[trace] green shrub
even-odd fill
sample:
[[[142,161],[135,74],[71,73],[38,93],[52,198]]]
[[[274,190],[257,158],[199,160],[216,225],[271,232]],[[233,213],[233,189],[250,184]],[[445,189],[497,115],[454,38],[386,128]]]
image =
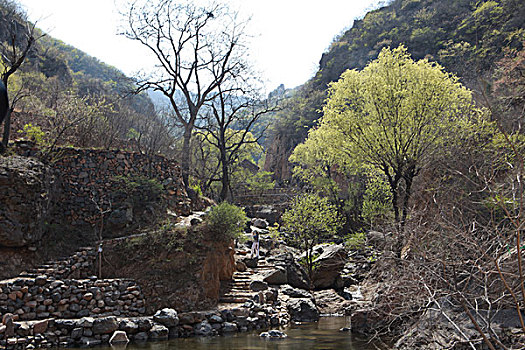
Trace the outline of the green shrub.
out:
[[[32,125],[32,123],[28,123],[23,126],[23,130],[18,130],[18,133],[25,133],[25,136],[32,141],[34,141],[37,145],[41,145],[44,141],[45,133],[41,130],[40,126]]]
[[[243,234],[244,226],[248,220],[245,212],[242,208],[226,202],[223,202],[218,205],[213,207],[205,218],[205,222],[207,225],[217,237],[223,237],[227,239],[238,239],[243,240],[245,236]]]
[[[349,234],[346,238],[345,241],[345,245],[350,249],[354,250],[361,249],[364,245],[365,243],[366,233],[363,231],[359,232],[357,232]]]

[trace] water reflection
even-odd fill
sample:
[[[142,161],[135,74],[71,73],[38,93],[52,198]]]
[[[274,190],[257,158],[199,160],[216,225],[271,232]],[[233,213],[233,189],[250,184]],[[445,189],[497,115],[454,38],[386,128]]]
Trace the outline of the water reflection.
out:
[[[240,333],[228,336],[224,336],[205,338],[197,338],[175,339],[170,341],[153,343],[148,343],[141,345],[134,344],[126,347],[126,350],[136,350],[140,349],[149,350],[198,350],[203,349],[226,350],[289,350],[296,349],[305,350],[314,349],[318,350],[325,349],[371,350],[376,348],[373,345],[369,344],[363,339],[359,339],[349,333],[339,332],[340,328],[349,326],[349,319],[344,317],[323,317],[319,322],[297,325],[292,325],[282,330],[289,335],[286,339],[270,340],[260,338],[259,335],[262,331],[246,333]]]

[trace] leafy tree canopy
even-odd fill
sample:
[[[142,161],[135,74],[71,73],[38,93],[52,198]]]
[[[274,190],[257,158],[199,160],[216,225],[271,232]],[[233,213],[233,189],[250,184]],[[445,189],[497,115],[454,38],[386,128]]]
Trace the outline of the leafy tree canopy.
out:
[[[401,46],[393,50],[383,49],[377,60],[373,61],[361,71],[349,70],[342,74],[341,79],[331,85],[319,127],[312,131],[304,145],[298,148],[298,154],[312,142],[316,144],[313,149],[320,148],[335,159],[347,159],[341,164],[353,164],[357,167],[366,165],[384,173],[390,185],[396,221],[400,221],[398,209],[399,187],[402,180],[405,184],[405,205],[410,194],[410,187],[414,178],[431,159],[436,150],[452,139],[475,111],[471,93],[459,83],[457,78],[445,72],[442,67],[427,60],[413,61],[405,47]]]

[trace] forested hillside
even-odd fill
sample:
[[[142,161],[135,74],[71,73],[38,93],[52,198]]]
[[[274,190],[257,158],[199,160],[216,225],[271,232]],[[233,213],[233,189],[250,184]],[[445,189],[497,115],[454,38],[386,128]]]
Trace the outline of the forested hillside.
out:
[[[13,53],[23,51],[32,41],[25,58],[14,74],[7,78],[11,105],[13,112],[11,124],[11,140],[21,137],[31,138],[38,142],[46,143],[50,147],[62,144],[86,147],[121,147],[137,149],[143,151],[158,151],[161,147],[158,134],[156,140],[152,141],[152,134],[165,126],[158,121],[152,102],[146,94],[133,94],[134,82],[117,69],[45,33],[28,21],[25,12],[16,1],[4,0],[0,2],[0,41],[2,49],[4,72],[18,59]]]
[[[331,82],[336,81],[346,69],[361,69],[369,62],[377,57],[382,48],[387,47],[395,48],[401,44],[406,46],[414,59],[427,58],[444,66],[447,71],[457,74],[464,84],[479,94],[475,97],[479,103],[487,103],[486,99],[495,92],[493,83],[505,78],[496,69],[522,52],[525,35],[525,6],[522,0],[477,1],[463,0],[452,1],[432,0],[393,0],[389,5],[370,12],[362,19],[355,21],[353,27],[344,33],[332,43],[328,51],[322,55],[318,72],[299,89],[279,116],[279,120],[273,131],[265,168],[275,172],[277,178],[281,180],[289,178],[292,172],[286,161],[292,149],[306,137],[307,132],[321,115],[320,109],[326,96],[327,85]]]

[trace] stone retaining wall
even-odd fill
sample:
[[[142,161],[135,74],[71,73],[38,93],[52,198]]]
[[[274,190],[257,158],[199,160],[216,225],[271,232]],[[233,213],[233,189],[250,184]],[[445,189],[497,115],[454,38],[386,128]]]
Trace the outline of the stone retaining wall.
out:
[[[87,347],[107,345],[118,332],[119,338],[135,342],[158,341],[181,337],[208,336],[253,330],[279,326],[288,322],[287,318],[282,318],[275,306],[253,303],[245,306],[231,309],[182,313],[177,314],[176,310],[168,309],[159,310],[154,316],[142,317],[118,318],[113,316],[92,318],[88,317],[73,320],[55,319],[27,322],[15,322],[5,317],[0,326],[0,348],[3,344],[7,349],[19,349],[61,347],[72,347],[76,346]]]
[[[151,155],[119,150],[84,149],[74,148],[59,148],[52,156],[52,160],[46,159],[46,171],[55,174],[57,186],[52,192],[57,194],[53,199],[51,204],[53,208],[52,218],[44,218],[49,222],[66,223],[75,226],[94,226],[100,219],[101,211],[105,212],[104,218],[112,220],[117,225],[125,226],[135,219],[135,209],[122,202],[130,202],[129,193],[120,192],[118,177],[132,179],[140,176],[154,180],[163,185],[162,204],[177,214],[189,214],[191,206],[182,181],[181,169],[178,162],[166,158],[160,155]],[[39,149],[30,143],[24,142],[19,142],[12,147],[16,153],[24,157],[40,158]],[[148,210],[152,212],[142,216],[147,217],[153,216],[155,208],[148,206],[149,202],[159,202],[159,198],[148,198],[147,193],[141,193],[141,188],[136,188],[135,196],[143,201],[141,211]],[[32,203],[23,203],[31,208]]]
[[[28,320],[45,319],[50,317],[57,318],[75,318],[98,315],[133,316],[139,316],[145,314],[145,301],[140,288],[134,281],[114,279],[108,280],[87,279],[83,280],[60,280],[43,275],[35,278],[18,278],[0,282],[0,314],[10,313],[14,315],[15,320]]]
[[[128,177],[133,176],[143,176],[155,179],[164,186],[166,199],[168,207],[175,211],[189,212],[189,204],[182,181],[181,170],[177,162],[169,160],[159,155],[154,156],[118,150],[102,150],[65,148],[60,150],[52,166],[60,175],[61,198],[57,201],[55,212],[64,217],[73,225],[92,224],[94,220],[98,219],[99,211],[96,207],[95,202],[104,210],[109,208],[110,195],[115,192],[115,177],[120,176]],[[120,203],[111,203],[114,210]]]

